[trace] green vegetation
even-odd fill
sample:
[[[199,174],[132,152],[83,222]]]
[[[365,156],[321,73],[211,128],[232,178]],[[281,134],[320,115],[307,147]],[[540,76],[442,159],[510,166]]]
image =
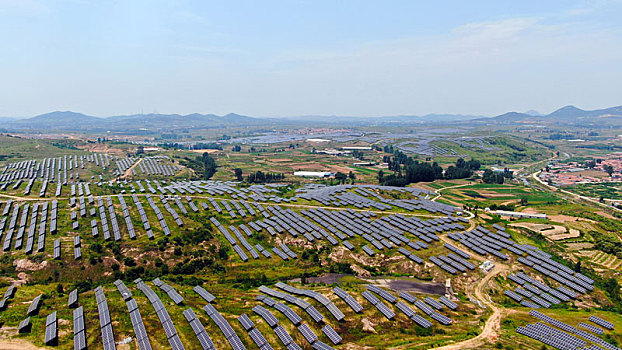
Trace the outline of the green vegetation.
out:
[[[214,158],[207,153],[203,153],[201,156],[197,156],[193,159],[189,157],[184,157],[181,163],[185,166],[190,168],[194,170],[196,174],[201,174],[201,178],[205,180],[209,179],[216,173],[217,167],[216,163]]]
[[[614,255],[622,259],[622,247],[621,243],[616,237],[596,231],[590,231],[589,233],[594,240],[595,246],[597,249],[603,252]]]
[[[393,151],[394,157],[392,158],[386,155],[385,159],[388,164],[388,169],[395,172],[390,175],[378,174],[378,181],[384,185],[389,186],[405,186],[412,183],[423,182],[431,182],[438,179],[458,179],[467,178],[473,175],[473,171],[480,169],[480,163],[476,160],[465,161],[461,157],[443,173],[443,169],[435,162],[431,163],[425,162],[421,163],[413,158],[398,150]]]

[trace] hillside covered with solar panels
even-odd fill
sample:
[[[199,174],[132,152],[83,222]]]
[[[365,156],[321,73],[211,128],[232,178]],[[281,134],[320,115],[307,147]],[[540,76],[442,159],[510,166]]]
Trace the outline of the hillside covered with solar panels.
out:
[[[458,183],[446,178],[423,185],[391,186],[354,167],[356,174],[338,182],[334,174],[324,179],[297,178],[288,169],[283,177],[273,176],[279,168],[266,168],[264,182],[248,169],[270,166],[266,154],[223,149],[208,153],[161,148],[157,151],[137,152],[137,143],[122,143],[122,148],[78,149],[40,157],[11,157],[0,164],[0,288],[0,347],[20,349],[41,348],[74,349],[406,349],[619,349],[621,334],[620,302],[607,284],[612,271],[581,267],[554,242],[515,227],[515,222],[495,216],[458,197],[471,188],[485,194],[494,190],[476,177]],[[365,150],[367,158],[408,151],[428,156],[467,157],[430,140],[413,146],[405,142],[389,147],[387,142]],[[489,152],[498,152],[502,146],[488,138],[452,138],[442,141]],[[315,152],[300,153],[311,162],[326,162],[342,172],[341,159]],[[284,163],[296,150],[284,154],[272,144],[273,162]],[[545,192],[521,188],[534,204]],[[524,180],[515,179],[508,191],[518,191]],[[441,163],[443,171],[457,163]]]

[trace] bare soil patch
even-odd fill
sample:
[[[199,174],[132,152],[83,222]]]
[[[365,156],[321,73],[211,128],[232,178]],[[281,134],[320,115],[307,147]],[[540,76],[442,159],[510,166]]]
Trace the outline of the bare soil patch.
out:
[[[552,221],[563,223],[570,222],[580,221],[584,221],[594,223],[595,221],[588,219],[571,216],[565,215],[549,215],[548,218]]]
[[[209,154],[216,153],[220,152],[220,150],[214,149],[193,149],[195,150],[190,150],[191,152],[196,153],[202,153],[200,154],[207,153]]]
[[[311,277],[307,278],[307,282],[310,283],[322,283],[330,285],[335,283],[339,283],[339,279],[343,278],[342,277],[350,276],[352,275],[344,274],[329,273],[318,277]]]
[[[564,234],[552,235],[548,236],[548,238],[554,241],[567,239],[571,238],[575,238],[580,236],[580,231],[576,229],[574,229],[570,228],[568,233]]]
[[[16,271],[37,271],[45,268],[48,264],[49,263],[45,260],[40,263],[37,263],[32,261],[28,259],[16,259],[13,264],[15,265]]]
[[[396,291],[410,291],[418,293],[426,294],[445,295],[445,285],[442,283],[422,282],[410,280],[394,279],[385,279],[379,278],[377,279],[370,279],[366,281],[385,288],[389,288]]]
[[[38,347],[33,344],[22,339],[0,339],[0,350],[35,350],[46,349]]]
[[[90,152],[102,153],[106,153],[111,154],[122,156],[126,154],[125,153],[124,151],[120,149],[111,147],[109,145],[101,143],[86,143],[88,144],[76,146],[80,149],[86,150]]]
[[[593,243],[583,242],[581,243],[569,243],[565,245],[571,250],[579,250],[590,249],[594,247]]]

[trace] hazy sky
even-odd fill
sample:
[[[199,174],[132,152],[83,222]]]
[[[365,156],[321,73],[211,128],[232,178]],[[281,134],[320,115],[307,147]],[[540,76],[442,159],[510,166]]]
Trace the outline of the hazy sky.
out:
[[[29,116],[56,110],[71,110],[98,116],[146,112],[173,113],[237,113],[255,116],[334,115],[420,115],[430,113],[454,113],[490,115],[533,109],[546,113],[569,103],[587,109],[622,105],[622,1],[411,1],[326,1],[316,0],[266,1],[155,1],[80,1],[0,0],[0,116]]]

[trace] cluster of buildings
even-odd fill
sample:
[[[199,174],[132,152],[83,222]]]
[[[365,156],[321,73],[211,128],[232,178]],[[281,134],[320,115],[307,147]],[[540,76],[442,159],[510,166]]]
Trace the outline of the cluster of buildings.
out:
[[[616,152],[601,158],[595,158],[596,163],[593,168],[588,167],[586,163],[571,162],[567,163],[552,163],[547,166],[547,171],[541,172],[539,176],[541,180],[555,186],[572,186],[578,184],[612,182],[622,182],[622,153]],[[605,168],[609,166],[612,166],[613,172],[610,177]]]

